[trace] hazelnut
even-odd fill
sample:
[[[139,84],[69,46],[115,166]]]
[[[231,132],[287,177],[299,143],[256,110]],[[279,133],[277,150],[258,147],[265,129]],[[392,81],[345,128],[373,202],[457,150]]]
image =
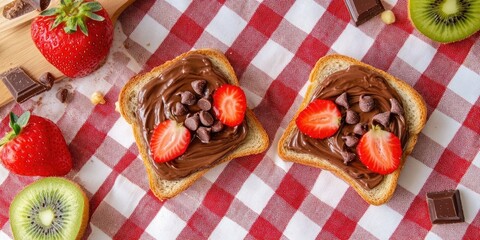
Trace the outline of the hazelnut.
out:
[[[395,22],[395,17],[394,13],[391,10],[387,10],[381,13],[381,17],[382,21],[386,24],[391,24]]]
[[[106,100],[105,102],[104,96],[101,92],[97,91],[95,92],[91,95],[90,99],[93,105],[94,103],[94,105],[101,104],[105,104]]]

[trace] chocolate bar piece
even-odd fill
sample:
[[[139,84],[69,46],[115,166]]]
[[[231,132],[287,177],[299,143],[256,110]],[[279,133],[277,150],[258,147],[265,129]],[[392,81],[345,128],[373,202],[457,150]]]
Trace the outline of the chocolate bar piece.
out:
[[[353,21],[355,22],[356,26],[358,26],[364,23],[375,16],[384,11],[384,8],[380,0],[345,0],[345,3],[347,7]]]
[[[453,223],[464,222],[464,217],[460,195],[458,190],[445,190],[447,191],[435,192],[427,193],[427,202],[429,210],[430,218],[433,224],[438,224]]]
[[[47,91],[51,89],[53,85],[55,80],[53,75],[49,72],[45,72],[45,73],[41,75],[39,79],[39,83],[45,87]]]
[[[47,89],[46,87],[30,78],[20,67],[16,67],[9,70],[1,75],[0,76],[3,82],[11,93],[17,102],[21,103],[25,101],[34,96],[46,91]]]

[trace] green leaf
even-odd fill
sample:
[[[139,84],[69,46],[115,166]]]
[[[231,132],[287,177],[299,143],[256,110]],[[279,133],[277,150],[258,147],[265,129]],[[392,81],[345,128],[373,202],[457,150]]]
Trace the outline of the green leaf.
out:
[[[87,3],[83,3],[81,7],[82,9],[87,10],[93,12],[94,12],[98,11],[102,9],[102,5],[100,3],[96,2],[85,2]]]
[[[105,18],[101,16],[94,13],[89,12],[85,12],[85,15],[91,19],[97,21],[103,21]]]
[[[73,32],[77,31],[77,20],[79,19],[72,17],[68,19],[66,23],[64,28],[65,32],[69,33],[73,33]]]
[[[88,36],[88,30],[86,25],[84,21],[83,20],[79,20],[78,23],[78,27],[79,25],[80,29],[82,32],[83,33],[87,36]]]
[[[82,32],[88,37],[87,18],[91,19],[95,21],[104,21],[106,17],[93,13],[103,9],[102,5],[96,1],[74,0],[61,0],[61,3],[56,10],[50,10],[45,12],[44,15],[51,15],[56,17],[52,24],[50,30],[59,26],[63,23],[66,25],[62,27],[66,33],[72,33],[77,31],[79,26]]]
[[[22,128],[26,126],[29,120],[31,115],[29,111],[28,111],[24,113],[17,119],[16,123]]]
[[[72,0],[61,0],[61,3],[64,5],[71,5],[73,3]]]
[[[21,124],[28,122],[28,119],[31,113],[27,111],[19,117],[12,112],[11,112],[9,116],[10,120],[9,124],[12,129],[12,131],[8,132],[4,137],[0,139],[0,146],[2,146],[14,138],[20,133],[22,126],[18,125]]]
[[[17,135],[20,133],[21,129],[21,127],[16,123],[14,123],[12,128],[16,136]]]
[[[18,135],[19,135],[23,127],[25,127],[28,123],[29,119],[31,115],[29,111],[26,111],[19,117],[12,112],[10,114],[10,126],[12,129],[12,131],[8,132],[4,137],[0,139],[0,147],[7,143]]]
[[[10,121],[9,125],[13,130],[13,124],[17,122],[18,118],[17,114],[16,116],[12,111],[10,114]]]
[[[43,16],[52,16],[56,14],[58,10],[58,8],[50,8],[48,9],[47,9],[41,12],[40,15]]]
[[[54,22],[51,27],[51,29],[54,29],[55,28],[62,23],[64,19],[63,16],[57,16]]]
[[[82,1],[75,1],[73,4],[72,8],[77,8],[84,2]]]

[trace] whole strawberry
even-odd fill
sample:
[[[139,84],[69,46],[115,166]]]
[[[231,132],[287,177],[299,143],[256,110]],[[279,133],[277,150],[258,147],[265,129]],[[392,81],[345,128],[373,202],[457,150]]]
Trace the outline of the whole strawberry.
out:
[[[113,38],[113,24],[108,14],[99,2],[88,0],[62,0],[58,7],[45,10],[32,22],[31,29],[31,35],[34,42],[39,50],[48,61],[64,74],[69,77],[80,77],[85,76],[94,71],[103,64],[109,52]]]
[[[26,112],[19,117],[12,113],[10,115],[10,126],[13,130],[6,134],[0,141],[0,158],[6,168],[12,172],[20,175],[33,176],[58,176],[67,174],[72,169],[72,159],[64,138],[59,128],[51,121],[42,117],[30,115],[30,112]]]

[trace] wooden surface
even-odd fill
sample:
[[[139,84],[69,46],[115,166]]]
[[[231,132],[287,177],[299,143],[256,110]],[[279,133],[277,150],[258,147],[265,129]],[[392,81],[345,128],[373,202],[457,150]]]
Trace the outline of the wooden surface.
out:
[[[0,44],[0,74],[14,67],[19,66],[23,68],[26,73],[36,80],[45,72],[50,72],[58,80],[64,78],[63,74],[46,60],[35,46],[31,38],[30,31],[31,20],[5,31],[1,31]],[[123,10],[136,0],[96,0],[102,4],[109,14],[114,23]],[[0,83],[0,107],[12,101],[13,97],[1,80]],[[7,21],[9,20],[1,19],[0,21]]]

